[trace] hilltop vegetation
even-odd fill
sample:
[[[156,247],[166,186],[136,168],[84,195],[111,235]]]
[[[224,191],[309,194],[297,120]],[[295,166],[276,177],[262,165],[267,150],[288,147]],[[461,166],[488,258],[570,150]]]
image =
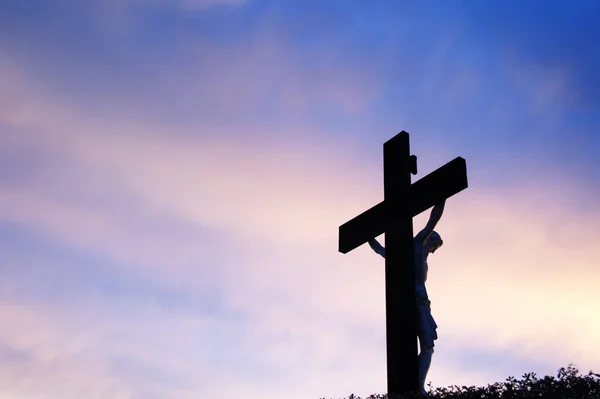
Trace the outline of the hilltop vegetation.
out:
[[[482,387],[452,386],[445,388],[437,388],[429,391],[429,399],[529,399],[533,398],[552,399],[600,399],[600,374],[595,374],[591,371],[586,375],[580,375],[579,371],[574,365],[570,365],[566,368],[559,368],[557,377],[549,376],[540,379],[533,373],[527,373],[519,380],[513,377],[507,378],[505,382],[498,382]],[[418,394],[390,397],[384,394],[374,394],[364,399],[408,399],[419,398]],[[352,394],[348,399],[362,399]]]

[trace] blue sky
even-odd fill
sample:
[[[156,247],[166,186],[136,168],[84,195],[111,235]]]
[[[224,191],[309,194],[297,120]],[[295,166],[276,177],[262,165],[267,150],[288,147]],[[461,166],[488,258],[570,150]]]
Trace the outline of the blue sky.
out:
[[[421,177],[459,155],[467,159],[470,188],[449,200],[438,229],[446,245],[431,258],[428,286],[439,335],[429,379],[434,386],[485,384],[528,372],[551,374],[569,363],[598,372],[600,350],[589,345],[600,333],[598,280],[600,210],[598,206],[600,75],[600,6],[597,2],[471,1],[316,1],[196,0],[6,1],[0,3],[0,316],[5,327],[0,334],[0,392],[11,398],[271,398],[341,397],[385,392],[385,331],[383,261],[365,246],[345,255],[337,253],[337,227],[382,199],[382,144],[401,130],[409,131]],[[415,230],[426,222],[427,211],[415,219]]]

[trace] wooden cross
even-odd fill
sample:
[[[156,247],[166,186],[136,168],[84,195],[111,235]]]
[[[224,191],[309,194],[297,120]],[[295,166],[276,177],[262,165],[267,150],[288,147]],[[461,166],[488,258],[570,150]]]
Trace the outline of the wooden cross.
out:
[[[417,174],[416,156],[410,154],[409,133],[402,131],[384,144],[384,201],[366,211],[339,227],[339,252],[346,253],[385,232],[385,267],[387,370],[388,395],[418,391],[417,306],[415,288],[413,217],[468,187],[465,159],[458,157],[411,185],[411,174]]]

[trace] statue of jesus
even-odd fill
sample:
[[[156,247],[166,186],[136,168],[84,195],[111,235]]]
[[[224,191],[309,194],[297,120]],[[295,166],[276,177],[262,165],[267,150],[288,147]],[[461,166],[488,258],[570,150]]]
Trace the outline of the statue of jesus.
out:
[[[444,209],[445,200],[433,207],[428,223],[414,238],[414,259],[418,322],[418,335],[420,352],[418,358],[418,368],[420,391],[422,395],[427,396],[425,389],[425,379],[430,367],[432,355],[434,351],[434,342],[437,338],[437,325],[431,314],[430,302],[426,290],[425,283],[427,279],[428,267],[427,260],[429,253],[433,253],[444,244],[440,236],[434,229],[441,217]],[[385,248],[375,239],[371,239],[369,242],[370,247],[377,253],[385,258]]]

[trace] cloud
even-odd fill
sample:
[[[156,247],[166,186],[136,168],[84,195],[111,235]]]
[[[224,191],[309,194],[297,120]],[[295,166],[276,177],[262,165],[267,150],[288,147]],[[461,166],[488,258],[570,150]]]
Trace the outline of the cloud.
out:
[[[362,109],[376,91],[368,80],[346,89],[353,80],[362,80],[361,68],[339,71],[335,56],[313,65],[316,78],[295,75],[297,57],[286,58],[288,48],[275,40],[240,51],[236,46],[222,50],[202,42],[191,57],[190,72],[206,54],[206,76],[183,73],[173,78],[171,95],[161,99],[163,105],[189,85],[182,98],[207,101],[236,121],[226,125],[197,122],[192,128],[166,127],[125,116],[83,109],[30,81],[16,64],[0,71],[2,162],[7,162],[0,189],[0,218],[12,231],[21,230],[24,245],[11,251],[11,268],[24,271],[4,277],[2,319],[8,327],[1,332],[0,365],[4,379],[1,387],[12,394],[123,398],[192,397],[338,396],[351,393],[366,394],[385,391],[385,331],[383,261],[364,246],[345,256],[337,253],[337,226],[381,200],[381,165],[367,162],[352,139],[332,139],[338,132],[309,129],[306,124],[266,129],[237,122],[235,113],[268,97],[263,86],[280,89],[290,111],[320,103],[312,99],[320,94],[351,112]],[[533,175],[536,185],[502,187],[488,182],[482,172],[467,191],[450,200],[439,229],[447,244],[431,258],[429,289],[440,334],[430,378],[437,385],[484,383],[504,378],[505,365],[474,369],[484,355],[510,354],[510,368],[534,358],[557,367],[573,360],[584,367],[599,363],[600,353],[581,342],[592,342],[599,333],[595,309],[600,301],[594,286],[599,253],[594,246],[600,213],[595,207],[582,212],[573,199],[588,193],[571,180]],[[80,283],[74,303],[66,305],[55,297],[28,293],[26,282],[47,292]],[[98,278],[107,275],[118,281],[129,279],[130,297],[116,296],[113,291],[88,292],[112,283]],[[446,157],[450,150],[430,147],[424,164]],[[43,269],[60,272],[62,286],[40,276]],[[169,307],[162,301],[175,290],[180,296]],[[427,214],[418,216],[414,226],[423,226]],[[201,91],[213,77],[217,83]]]
[[[262,29],[247,38],[231,44],[217,44],[198,38],[190,42],[188,52],[176,68],[180,72],[165,77],[164,92],[183,108],[200,107],[207,120],[230,120],[236,114],[236,119],[256,123],[254,115],[266,112],[272,121],[307,125],[306,118],[326,111],[334,115],[347,115],[354,117],[362,113],[380,97],[383,88],[374,63],[363,59],[353,59],[342,53],[316,48],[314,56],[309,59],[303,57],[304,52],[301,46],[295,43],[276,27],[270,27],[270,21],[266,20]]]
[[[560,111],[560,115],[554,115],[555,118],[562,117],[572,103],[576,95],[572,79],[576,78],[572,69],[562,65],[546,65],[532,60],[526,61],[517,55],[514,50],[505,52],[502,70],[513,86],[514,90],[518,97],[524,96],[532,113],[538,115],[550,116],[548,110]]]
[[[324,112],[336,118],[360,115],[379,98],[383,89],[382,69],[376,61],[381,49],[371,50],[373,57],[356,57],[355,49],[339,48],[334,51],[317,45],[306,46],[296,41],[291,32],[277,20],[272,9],[259,14],[241,10],[235,11],[243,23],[237,24],[222,16],[214,20],[202,15],[193,18],[166,12],[163,25],[155,26],[152,10],[145,7],[127,7],[113,0],[109,5],[80,6],[67,15],[61,7],[50,7],[58,20],[80,20],[77,29],[66,23],[54,31],[51,26],[38,27],[25,35],[16,26],[14,38],[6,39],[6,61],[15,65],[32,80],[50,92],[54,98],[73,105],[81,112],[92,113],[102,110],[105,118],[130,118],[133,123],[142,119],[154,124],[196,126],[200,123],[212,126],[230,124],[232,119],[256,125],[285,126],[293,123],[314,127],[315,118],[321,119]],[[240,33],[234,39],[210,33],[228,31]],[[160,41],[148,35],[151,31],[162,32]],[[83,38],[85,46],[73,41],[74,36]],[[17,15],[27,21],[30,15]],[[23,52],[25,42],[31,51]],[[310,51],[314,54],[309,58],[304,56]]]
[[[7,330],[3,343],[17,351],[40,350],[41,359],[55,358],[60,375],[70,375],[77,360],[82,373],[102,374],[97,392],[137,396],[173,392],[184,399],[189,391],[234,395],[237,388],[258,396],[297,387],[299,395],[384,391],[384,306],[382,261],[365,248],[344,256],[336,253],[337,226],[380,200],[381,188],[373,176],[381,171],[352,159],[351,150],[320,140],[298,138],[258,143],[223,134],[208,139],[171,135],[152,127],[120,125],[96,127],[54,105],[52,113],[28,104],[5,115],[11,129],[29,129],[37,135],[9,135],[8,144],[33,149],[52,158],[53,162],[35,171],[24,184],[5,185],[2,191],[2,218],[50,236],[57,241],[125,262],[124,266],[152,272],[152,278],[164,280],[201,299],[202,278],[218,282],[226,307],[242,316],[228,324],[222,316],[202,320],[202,311],[175,307],[168,311],[151,303],[118,310],[108,297],[81,297],[86,307],[48,307],[43,325],[20,326],[40,334],[15,337]],[[432,256],[429,287],[441,334],[436,355],[448,363],[434,363],[430,377],[435,385],[505,378],[492,368],[485,375],[467,371],[457,375],[447,351],[456,347],[485,348],[552,363],[574,361],[586,366],[598,362],[600,353],[577,345],[598,335],[598,322],[593,316],[596,302],[594,265],[599,255],[588,237],[598,237],[596,209],[583,215],[566,202],[554,202],[568,187],[576,197],[578,191],[563,181],[546,181],[549,193],[540,195],[524,186],[509,192],[473,187],[450,201],[440,228],[446,242],[444,250]],[[219,253],[205,249],[197,228],[220,233]],[[88,337],[85,346],[72,348],[65,340],[78,334]],[[39,380],[37,388],[65,393],[65,387],[54,387],[49,380]],[[104,341],[113,343],[106,356],[97,359],[85,352],[106,350]],[[20,323],[33,323],[39,311],[34,302],[26,306],[34,315]],[[94,309],[94,318],[78,321],[85,309]],[[142,386],[154,373],[162,376],[154,385]],[[32,377],[47,371],[34,368],[25,371]],[[164,230],[159,221],[167,219],[174,230]],[[195,385],[191,374],[208,376]],[[11,324],[17,316],[13,311],[4,317]],[[417,217],[416,225],[422,225],[426,214]],[[269,375],[277,375],[280,385],[274,384]],[[189,273],[185,259],[197,269]],[[92,377],[81,375],[82,385]],[[75,352],[74,359],[60,354]],[[208,347],[222,348],[207,354]],[[223,255],[228,262],[215,263]],[[59,326],[74,326],[75,332]]]
[[[220,264],[194,246],[203,248],[202,241],[193,236],[195,224],[227,232],[230,248],[221,247],[220,258],[236,251],[239,258],[225,266],[232,281],[226,290],[237,291],[245,282],[260,288],[261,282],[246,276],[250,262],[243,260],[244,246],[239,247],[239,240],[248,240],[258,247],[256,259],[265,251],[279,258],[288,246],[302,243],[302,237],[310,237],[310,241],[319,241],[325,230],[336,231],[336,214],[347,207],[332,207],[332,213],[310,211],[320,200],[333,201],[331,188],[343,183],[333,180],[352,167],[342,160],[332,168],[328,157],[312,150],[314,143],[281,143],[264,147],[249,143],[237,144],[196,140],[163,139],[158,136],[140,136],[140,130],[125,131],[121,128],[103,130],[88,124],[77,113],[61,112],[61,107],[45,109],[39,102],[10,102],[10,109],[5,109],[5,143],[10,150],[38,154],[42,162],[19,181],[8,181],[3,185],[0,210],[2,219],[29,231],[40,232],[56,245],[86,251],[120,263],[120,267],[136,268],[148,272],[159,266],[150,276],[169,280],[175,274],[178,288],[193,291],[203,287],[202,277],[211,279],[208,273],[220,273],[192,265],[198,270],[184,277],[182,258],[189,263]],[[47,314],[46,323],[28,327],[42,335],[57,329],[57,340],[78,335],[60,326],[73,324],[92,336],[86,346],[75,350],[77,356],[69,358],[61,354],[72,351],[65,342],[52,341],[40,343],[41,350],[54,350],[56,375],[54,380],[38,380],[44,368],[36,363],[24,372],[37,383],[31,388],[14,388],[15,392],[43,391],[64,395],[67,387],[51,385],[63,375],[69,375],[75,361],[92,375],[99,372],[97,364],[110,365],[112,355],[119,358],[114,369],[131,380],[112,383],[113,376],[104,372],[105,379],[96,379],[101,386],[90,385],[100,397],[161,392],[162,387],[143,388],[133,382],[149,371],[137,370],[144,351],[131,353],[127,339],[143,322],[135,317],[127,321],[114,312],[113,298],[78,292],[80,306],[65,308],[55,303],[40,311],[21,284],[9,297],[36,314]],[[209,374],[213,385],[201,385],[198,389],[220,393],[242,377],[233,365],[266,356],[254,350],[243,358],[236,356],[222,365],[224,376],[218,379],[215,373],[196,368],[196,372]],[[115,330],[111,350],[101,359],[93,360],[80,353],[89,350],[102,350],[103,330],[96,327],[97,322]],[[160,308],[135,302],[135,312],[150,312],[149,330],[153,321],[161,320],[181,337],[183,331],[161,316]],[[303,338],[296,335],[293,341],[284,341],[279,356],[275,351],[265,368],[276,370],[282,357],[295,345],[300,345],[298,354],[303,353]],[[49,258],[37,267],[15,252],[13,262],[27,270],[33,280],[34,270],[46,267],[58,271]],[[197,334],[191,334],[207,346],[212,346],[218,334],[209,333],[222,319],[208,327],[208,341],[202,341]],[[152,338],[145,335],[143,347],[155,347],[172,339],[162,334],[155,346],[149,342]],[[29,341],[16,341],[8,331],[5,341],[25,350]],[[94,309],[94,320],[83,321],[78,318],[87,309]],[[43,99],[24,84],[21,91],[28,98]],[[170,218],[173,230],[165,231],[160,222],[163,216]],[[241,324],[230,340],[244,343]],[[258,292],[252,290],[239,300],[260,299]],[[302,229],[302,222],[307,220],[324,225]],[[232,306],[247,311],[237,299],[232,296]],[[65,273],[64,278],[73,283],[82,283],[79,279]],[[90,379],[86,374],[79,377],[83,389]],[[220,353],[215,353],[213,361],[223,361]],[[240,197],[247,201],[240,210]],[[178,350],[168,344],[168,353]],[[187,219],[190,228],[179,222]],[[330,150],[326,147],[321,151],[328,155]],[[75,396],[80,388],[72,387]],[[240,352],[252,347],[248,343]],[[161,374],[171,373],[163,368]],[[273,330],[262,330],[273,335]]]
[[[95,398],[121,397],[125,398],[164,397],[172,395],[183,398],[195,397],[199,394],[214,393],[215,388],[233,383],[230,375],[215,363],[215,355],[225,347],[215,346],[217,336],[232,336],[233,329],[222,320],[216,323],[169,310],[160,310],[151,306],[137,307],[91,304],[60,307],[30,302],[19,306],[1,305],[0,311],[4,320],[11,322],[1,333],[2,341],[13,353],[26,353],[16,362],[12,359],[0,363],[3,374],[0,389],[15,395],[36,395],[40,397],[60,397],[71,398],[84,396]]]
[[[178,2],[182,8],[187,10],[207,8],[219,5],[240,5],[246,3],[246,0],[178,0]]]
[[[139,5],[140,3],[144,4],[157,3],[168,3],[175,4],[183,10],[187,11],[191,11],[202,10],[218,6],[237,6],[242,5],[248,1],[246,0],[134,0],[134,3]]]

